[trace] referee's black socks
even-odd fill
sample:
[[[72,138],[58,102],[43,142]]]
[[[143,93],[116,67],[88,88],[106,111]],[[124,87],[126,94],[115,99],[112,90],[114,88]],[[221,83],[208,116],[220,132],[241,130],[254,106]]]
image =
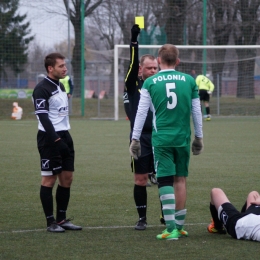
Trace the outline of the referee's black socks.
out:
[[[146,220],[146,216],[147,200],[147,193],[146,186],[140,186],[135,184],[134,189],[134,198],[137,210],[139,215],[139,219],[141,219]]]

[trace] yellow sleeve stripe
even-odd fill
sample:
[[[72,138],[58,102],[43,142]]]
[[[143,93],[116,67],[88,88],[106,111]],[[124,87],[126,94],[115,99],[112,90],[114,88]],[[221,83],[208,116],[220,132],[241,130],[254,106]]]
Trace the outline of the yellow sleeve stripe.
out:
[[[132,52],[131,63],[127,74],[125,78],[125,82],[126,82],[131,71],[133,66],[134,58],[135,53],[134,52],[134,48],[132,45]]]

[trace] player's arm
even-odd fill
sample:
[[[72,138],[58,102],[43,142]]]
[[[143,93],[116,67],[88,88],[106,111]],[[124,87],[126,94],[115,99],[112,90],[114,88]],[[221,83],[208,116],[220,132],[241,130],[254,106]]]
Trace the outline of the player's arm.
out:
[[[131,43],[130,46],[130,62],[129,66],[125,79],[125,88],[128,93],[133,93],[136,87],[138,75],[139,67],[139,62],[138,55],[139,57],[138,50],[138,43]]]
[[[137,159],[141,154],[140,136],[145,122],[150,105],[151,100],[149,92],[146,89],[142,88],[141,91],[140,99],[136,116],[132,135],[132,140],[129,149],[131,156]]]
[[[145,122],[150,105],[151,101],[151,98],[149,93],[147,89],[143,88],[142,87],[140,94],[140,99],[136,116],[133,130],[132,139],[140,140],[139,139]]]
[[[56,132],[52,123],[49,118],[48,114],[49,108],[48,100],[49,96],[48,92],[43,90],[39,88],[39,89],[35,90],[33,94],[33,101],[36,115],[43,127],[49,140],[54,143],[58,150],[60,155],[64,158],[66,158],[70,155],[70,151],[67,145],[59,136]]]
[[[58,134],[56,133],[53,125],[48,116],[49,108],[49,104],[48,102],[49,96],[48,92],[40,88],[34,90],[32,98],[33,98],[33,102],[35,111],[35,114],[39,120],[43,127],[49,139],[50,140],[54,142],[59,138]]]
[[[37,115],[39,120],[44,128],[49,139],[54,143],[58,150],[61,156],[64,158],[68,157],[70,155],[70,151],[67,144],[61,139],[55,131],[53,125],[49,119],[48,114],[44,113],[41,113]]]
[[[130,62],[129,66],[125,79],[125,88],[128,93],[130,93],[134,91],[136,87],[139,68],[139,54],[137,38],[140,32],[140,29],[138,25],[134,25],[131,30],[131,34],[130,53]]]
[[[192,111],[191,109],[192,116],[194,127],[194,132],[195,136],[199,138],[203,138],[202,122],[202,118],[200,102],[199,98],[194,98],[196,99],[192,99]]]
[[[38,118],[45,130],[47,135],[51,141],[55,142],[56,140],[57,142],[59,138],[60,140],[60,138],[57,133],[56,133],[52,123],[51,122],[48,116],[48,114],[44,113],[39,113],[41,114],[37,114]]]
[[[126,90],[124,88],[123,99],[125,112],[129,120],[131,117],[130,112],[130,108],[128,94]]]
[[[204,145],[203,143],[203,139],[202,120],[202,116],[201,111],[200,102],[199,98],[195,98],[193,99],[192,100],[192,110],[191,110],[194,128],[194,132],[195,136],[194,140],[192,144],[192,149],[193,155],[199,155],[203,150]]]
[[[209,91],[212,93],[214,90],[214,85],[209,79]]]

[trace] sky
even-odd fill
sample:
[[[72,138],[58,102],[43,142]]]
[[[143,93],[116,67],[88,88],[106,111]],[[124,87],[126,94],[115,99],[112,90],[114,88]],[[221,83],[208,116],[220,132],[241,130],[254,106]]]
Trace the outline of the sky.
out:
[[[24,0],[20,0],[20,6],[18,10],[19,14],[27,14],[27,21],[30,21],[30,26],[32,33],[35,37],[36,43],[43,47],[51,48],[53,45],[61,42],[68,39],[68,32],[70,28],[70,33],[72,39],[73,37],[73,27],[71,23],[68,27],[68,20],[66,16],[58,13],[60,12],[65,13],[64,5],[57,6],[62,3],[60,0],[55,0],[56,5],[51,5],[52,10],[56,11],[56,14],[52,13],[48,13],[44,10],[50,6],[50,3],[54,3],[54,0],[49,1],[43,0],[37,3],[37,1]],[[36,4],[35,6],[32,6],[32,2]]]

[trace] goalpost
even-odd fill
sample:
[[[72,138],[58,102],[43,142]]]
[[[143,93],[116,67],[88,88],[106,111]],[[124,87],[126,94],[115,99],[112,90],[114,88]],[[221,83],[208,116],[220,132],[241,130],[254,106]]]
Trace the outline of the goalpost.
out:
[[[190,73],[190,70],[196,68],[195,70],[199,71],[204,64],[207,68],[207,75],[211,78],[215,79],[215,88],[217,91],[217,104],[219,105],[219,96],[228,94],[233,97],[233,96],[249,98],[254,98],[255,95],[260,95],[260,45],[175,45],[180,51],[181,62],[177,69],[185,73]],[[119,120],[119,67],[120,59],[124,60],[129,59],[129,45],[115,45],[114,50],[114,120]],[[139,45],[139,56],[145,49],[145,53],[149,53],[157,56],[157,51],[162,45]],[[219,114],[219,106],[217,109],[217,114]],[[206,53],[206,57],[202,52]],[[259,74],[259,82],[257,81]],[[225,84],[227,84],[226,90],[225,88]],[[248,83],[248,87],[244,85]],[[197,74],[203,73],[201,71]]]

